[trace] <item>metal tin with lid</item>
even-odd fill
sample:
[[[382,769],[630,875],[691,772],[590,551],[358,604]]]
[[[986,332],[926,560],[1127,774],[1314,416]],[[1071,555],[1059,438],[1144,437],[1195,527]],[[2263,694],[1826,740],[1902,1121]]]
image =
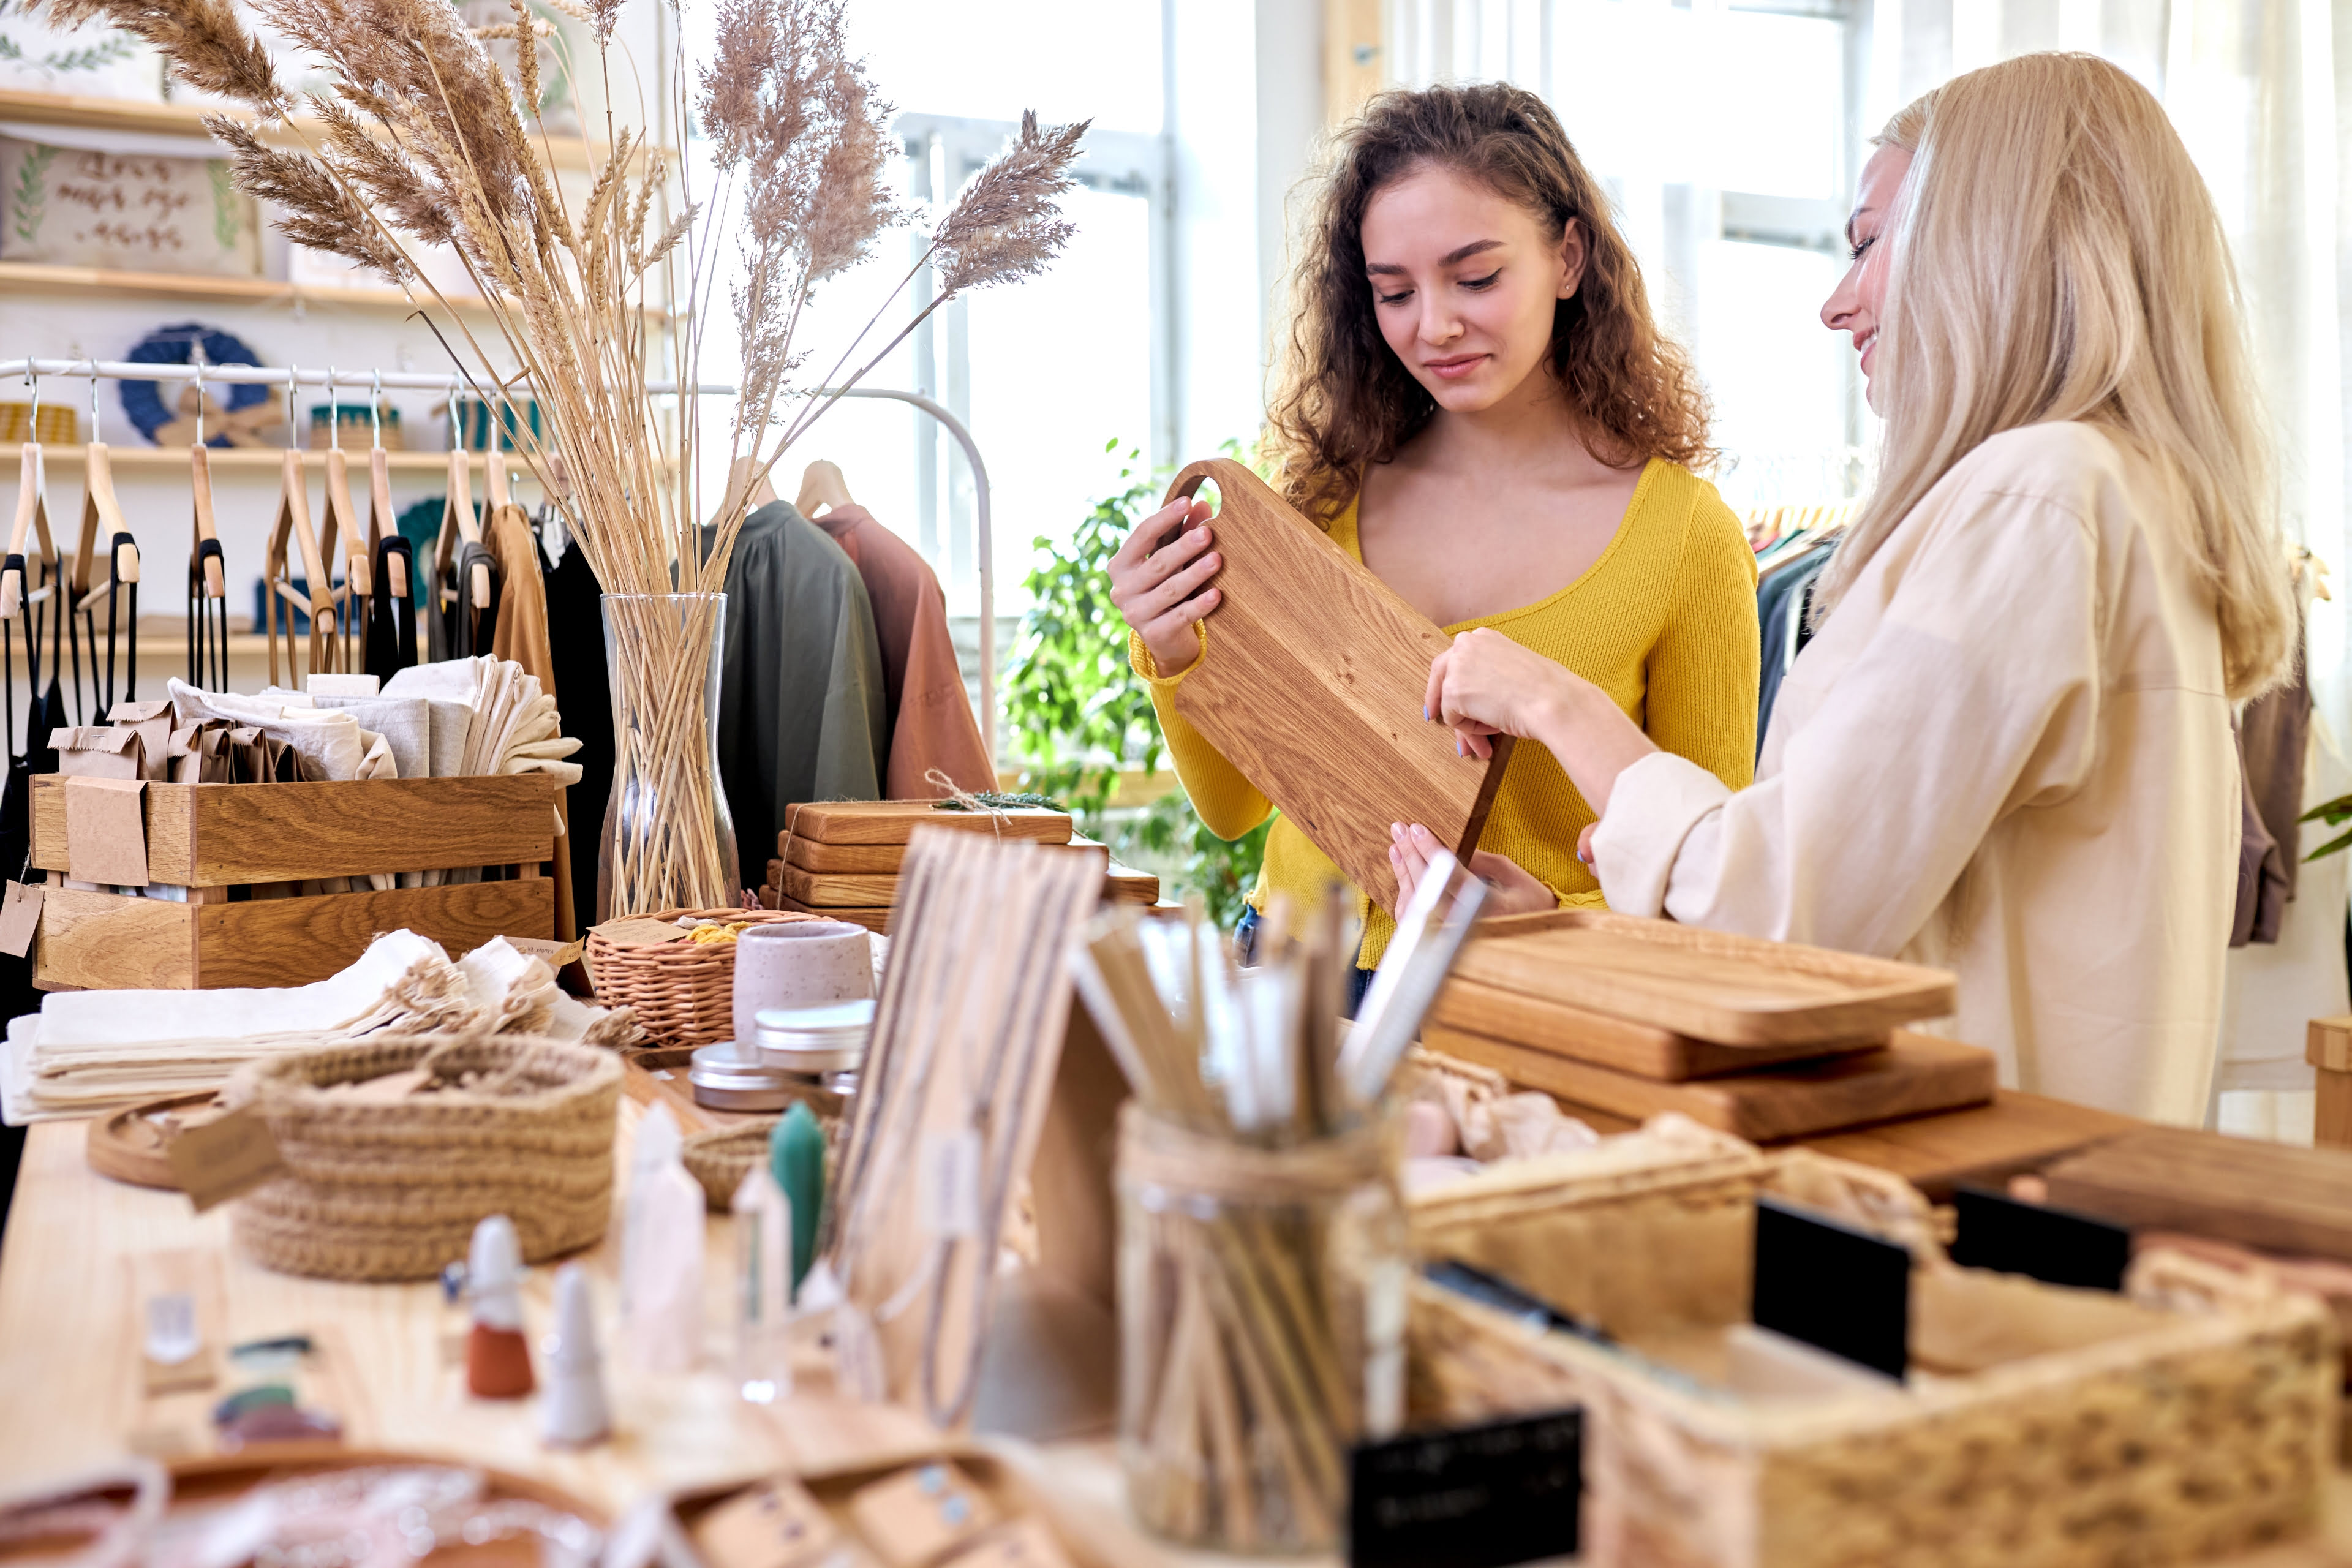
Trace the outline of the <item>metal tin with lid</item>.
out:
[[[688,1077],[696,1103],[717,1110],[756,1111],[783,1110],[803,1095],[806,1080],[761,1060],[758,1052],[733,1041],[724,1041],[697,1048],[690,1058]]]
[[[854,1073],[861,1064],[873,1025],[876,1005],[872,997],[803,1008],[761,1008],[755,1016],[755,1042],[758,1057],[766,1066],[803,1078],[829,1080],[838,1075]]]

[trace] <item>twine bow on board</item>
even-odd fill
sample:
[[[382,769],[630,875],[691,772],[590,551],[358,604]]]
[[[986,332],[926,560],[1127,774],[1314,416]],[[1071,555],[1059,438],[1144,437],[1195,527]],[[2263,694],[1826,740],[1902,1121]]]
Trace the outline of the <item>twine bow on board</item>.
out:
[[[960,809],[969,812],[985,813],[990,816],[996,837],[1002,839],[1009,816],[1002,807],[963,789],[935,765],[926,771],[925,783],[946,792],[945,798],[953,801]]]

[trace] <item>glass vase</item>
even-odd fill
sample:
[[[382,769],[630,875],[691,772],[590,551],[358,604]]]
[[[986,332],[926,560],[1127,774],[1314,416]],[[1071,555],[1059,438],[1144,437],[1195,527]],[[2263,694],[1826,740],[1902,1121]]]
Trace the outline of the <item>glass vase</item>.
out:
[[[719,774],[716,738],[726,602],[722,594],[603,595],[604,645],[613,703],[614,767],[599,855],[597,908],[600,920],[681,909],[729,909],[738,904],[739,864],[730,812]]]

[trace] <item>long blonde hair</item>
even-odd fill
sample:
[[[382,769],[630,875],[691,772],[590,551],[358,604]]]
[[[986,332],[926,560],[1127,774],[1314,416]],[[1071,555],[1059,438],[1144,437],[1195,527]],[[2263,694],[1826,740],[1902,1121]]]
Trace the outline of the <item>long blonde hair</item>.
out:
[[[2092,56],[2041,52],[1957,77],[1896,114],[1878,141],[1915,152],[1889,233],[1890,268],[1877,353],[1885,435],[1878,481],[1823,579],[1822,605],[1832,607],[1900,522],[1963,456],[1997,433],[2042,422],[2088,421],[2161,471],[2191,521],[2187,546],[2217,603],[2226,688],[2232,697],[2252,696],[2284,674],[2295,637],[2295,614],[2277,521],[2269,446],[2251,369],[2236,277],[2211,196],[2155,97],[2124,71]]]

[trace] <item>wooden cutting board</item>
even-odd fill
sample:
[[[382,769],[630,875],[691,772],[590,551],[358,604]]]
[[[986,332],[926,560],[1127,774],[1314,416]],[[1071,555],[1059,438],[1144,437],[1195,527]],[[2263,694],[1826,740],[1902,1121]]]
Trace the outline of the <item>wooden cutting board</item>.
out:
[[[1825,1154],[1876,1167],[1903,1177],[1937,1202],[1948,1201],[1959,1183],[1969,1182],[1997,1185],[2013,1174],[2044,1169],[2053,1160],[2147,1126],[2136,1119],[2036,1095],[2001,1089],[1989,1104],[1832,1133],[1804,1140],[1803,1146]]]
[[[1755,1047],[1721,1046],[1652,1026],[1456,978],[1441,990],[1424,1027],[1423,1043],[1432,1050],[1448,1050],[1442,1039],[1458,1033],[1473,1034],[1654,1079],[1677,1081],[1748,1071],[1764,1066],[1882,1047],[1888,1042],[1886,1034],[1849,1041]]]
[[[1885,1048],[1734,1076],[1679,1082],[1662,1082],[1475,1036],[1455,1035],[1439,1049],[1499,1071],[1516,1084],[1545,1091],[1563,1101],[1571,1115],[1581,1105],[1637,1121],[1672,1110],[1753,1142],[1769,1142],[1984,1102],[1992,1099],[1997,1079],[1991,1052],[1932,1037],[1899,1032]]]
[[[2184,1129],[2144,1127],[2063,1161],[2046,1171],[2051,1203],[2129,1226],[2162,1228],[2223,1239],[2262,1249],[2352,1260],[2352,1152],[2293,1147]]]
[[[1956,1005],[1956,981],[1950,973],[1885,960],[1720,932],[1600,910],[1575,909],[1482,921],[1456,962],[1454,974],[1470,982],[1590,1010],[1730,1047],[1818,1044],[1882,1036],[1906,1024],[1950,1015]]]
[[[1152,905],[1160,901],[1160,883],[1158,876],[1113,862],[1109,864],[1105,881],[1105,898],[1111,902]]]
[[[1391,823],[1420,823],[1463,858],[1475,847],[1508,755],[1508,738],[1497,738],[1491,761],[1458,756],[1452,731],[1423,716],[1430,665],[1451,639],[1239,463],[1223,458],[1193,463],[1178,474],[1167,500],[1193,496],[1204,479],[1216,483],[1221,506],[1213,526],[1222,601],[1206,619],[1209,652],[1176,686],[1175,707],[1355,884],[1383,909],[1394,910],[1396,889],[1387,857]]]
[[[906,845],[917,826],[937,826],[1050,843],[1066,843],[1073,836],[1075,823],[1068,813],[1028,807],[977,812],[940,810],[936,801],[877,801],[803,803],[787,805],[784,830],[779,834],[780,854],[791,839],[805,837],[831,845]]]
[[[857,924],[877,933],[887,934],[891,908],[886,907],[817,907],[807,905],[779,892],[774,907],[780,910],[803,912]]]
[[[898,879],[897,874],[854,874],[811,872],[787,863],[775,868],[781,875],[774,884],[782,894],[811,908],[857,907],[886,907],[893,901]]]
[[[781,836],[784,858],[770,860],[770,884],[781,886],[780,868],[788,865],[813,873],[896,877],[906,852],[906,845],[832,845],[789,834]],[[1075,834],[1065,843],[1054,844],[1040,840],[1045,848],[1097,854],[1108,867],[1109,860],[1108,846]]]

